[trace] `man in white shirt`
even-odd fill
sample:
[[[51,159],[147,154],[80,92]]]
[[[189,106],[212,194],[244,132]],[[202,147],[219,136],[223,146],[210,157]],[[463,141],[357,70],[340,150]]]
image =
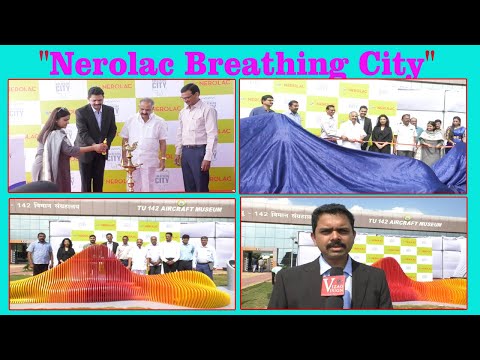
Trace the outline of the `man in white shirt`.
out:
[[[337,135],[338,125],[337,121],[334,117],[335,111],[335,105],[326,105],[326,116],[322,116],[321,121],[320,119],[321,131],[320,136],[321,138],[334,143],[338,143],[335,138]]]
[[[165,120],[153,113],[154,105],[154,101],[149,98],[142,98],[139,104],[139,112],[126,121],[120,134],[123,139],[122,144],[122,160],[125,165],[127,162],[125,144],[129,143],[131,145],[137,141],[137,147],[132,153],[132,160],[133,164],[143,164],[133,172],[134,192],[154,192],[155,171],[159,170],[161,171],[165,170],[166,154],[167,124]]]
[[[150,239],[151,243],[151,244],[147,246],[147,264],[149,265],[148,274],[148,275],[152,275],[161,274],[161,267],[162,261],[160,255],[161,251],[161,247],[157,244],[157,237],[152,235]]]
[[[284,115],[288,116],[288,117],[299,125],[301,126],[301,118],[299,114],[298,113],[299,105],[298,101],[294,100],[291,100],[288,104],[289,110],[285,112],[284,111]]]
[[[217,111],[213,108],[205,103],[199,98],[200,94],[200,89],[195,83],[190,83],[181,88],[181,97],[187,106],[179,112],[179,124],[176,136],[176,147],[175,164],[182,167],[182,172],[185,190],[185,192],[209,192],[209,170],[211,166],[211,162],[216,152],[218,136]]]
[[[136,246],[132,248],[130,252],[129,251],[128,267],[132,272],[137,274],[146,275],[147,267],[147,249],[142,247],[143,243],[143,239],[137,239]]]
[[[358,150],[361,150],[362,141],[367,135],[364,130],[362,125],[357,121],[358,114],[354,111],[349,113],[349,120],[341,124],[338,134],[342,140],[342,146],[345,147]]]
[[[128,263],[129,253],[132,248],[128,243],[129,239],[129,237],[127,236],[123,236],[122,239],[122,244],[120,244],[117,248],[116,256],[119,261],[126,267],[128,267]]]
[[[394,147],[393,151],[396,155],[409,157],[414,158],[416,146],[416,136],[417,138],[416,128],[410,124],[410,114],[403,114],[402,117],[402,124],[399,125],[394,134]]]
[[[176,272],[178,264],[177,262],[180,256],[180,247],[178,242],[172,240],[173,235],[170,231],[165,234],[166,241],[160,244],[160,256],[163,262],[164,275],[170,272]]]
[[[193,259],[193,268],[205,274],[210,277],[213,282],[213,270],[218,267],[217,263],[216,252],[214,248],[207,245],[208,241],[208,237],[202,235],[201,240],[201,246],[195,248],[195,251]]]

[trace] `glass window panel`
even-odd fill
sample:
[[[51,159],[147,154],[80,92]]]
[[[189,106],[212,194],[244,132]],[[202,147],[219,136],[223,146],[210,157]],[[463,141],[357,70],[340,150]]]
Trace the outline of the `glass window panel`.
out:
[[[245,237],[251,239],[255,239],[255,228],[253,227],[247,227],[245,230]]]
[[[247,247],[253,247],[257,246],[255,244],[255,239],[253,238],[244,238],[243,243],[244,245],[242,246]]]
[[[284,238],[286,237],[285,230],[286,229],[282,227],[278,227],[275,229],[275,233],[274,236],[279,239]]]
[[[258,237],[262,237],[262,238],[266,236],[266,232],[265,225],[263,224],[256,224],[255,231],[255,236]]]
[[[265,247],[274,247],[278,246],[276,244],[277,240],[273,237],[267,237],[269,236],[265,237]]]
[[[255,242],[253,246],[256,248],[264,248],[265,246],[265,238],[257,238],[256,237]]]

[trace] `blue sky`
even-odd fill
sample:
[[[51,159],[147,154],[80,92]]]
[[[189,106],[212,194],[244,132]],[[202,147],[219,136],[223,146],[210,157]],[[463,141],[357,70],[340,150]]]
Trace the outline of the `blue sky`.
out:
[[[273,198],[261,198],[249,199],[243,198],[242,201],[249,201],[275,203],[286,205],[296,205],[319,206],[326,203],[339,203],[344,205],[351,210],[355,210],[392,211],[398,213],[420,214],[431,215],[461,217],[467,217],[467,213],[466,198],[460,198],[442,197],[432,198],[410,197],[357,197],[353,198],[339,197],[322,197],[314,198],[296,197],[282,198],[277,197]]]

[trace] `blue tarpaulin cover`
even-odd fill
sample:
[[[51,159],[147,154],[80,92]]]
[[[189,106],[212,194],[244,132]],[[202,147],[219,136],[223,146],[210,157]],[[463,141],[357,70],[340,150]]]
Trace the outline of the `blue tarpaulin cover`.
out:
[[[466,152],[466,144],[462,142],[458,142],[442,159],[433,164],[432,168],[441,182],[447,185],[457,193],[466,193],[466,186],[467,178],[466,171],[467,167]]]

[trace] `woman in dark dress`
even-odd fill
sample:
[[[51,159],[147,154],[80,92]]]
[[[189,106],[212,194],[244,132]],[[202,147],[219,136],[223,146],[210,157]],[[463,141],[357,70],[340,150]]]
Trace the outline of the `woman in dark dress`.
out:
[[[64,238],[57,252],[57,259],[59,264],[60,264],[66,261],[75,254],[75,252],[72,245],[72,241],[68,238]]]
[[[378,117],[376,126],[374,128],[372,134],[372,146],[370,146],[369,151],[377,152],[382,153],[391,154],[391,143],[393,139],[393,135],[391,127],[389,125],[389,118],[384,113]]]

